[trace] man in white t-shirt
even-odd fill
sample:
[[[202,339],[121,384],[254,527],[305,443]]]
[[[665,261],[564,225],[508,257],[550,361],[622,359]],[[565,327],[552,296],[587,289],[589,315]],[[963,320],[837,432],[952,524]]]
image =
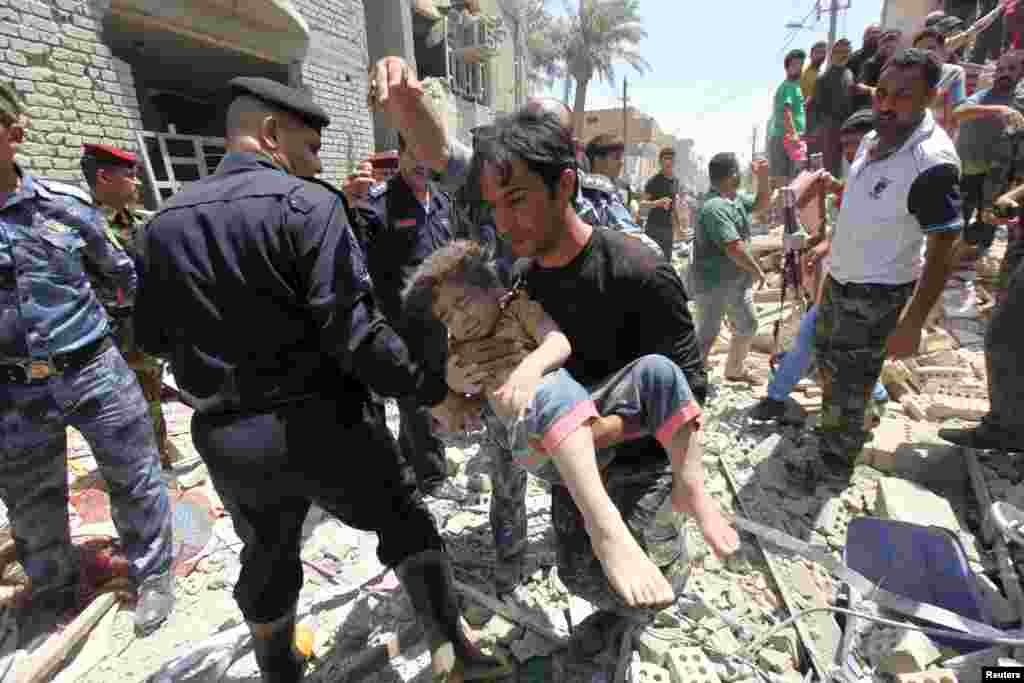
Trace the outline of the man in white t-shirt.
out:
[[[875,131],[866,136],[852,165],[838,222],[830,241],[813,251],[812,260],[831,252],[831,271],[820,307],[815,339],[815,350],[823,382],[823,410],[820,424],[822,461],[831,470],[847,472],[869,436],[864,427],[865,412],[886,356],[907,357],[917,352],[925,319],[937,300],[950,273],[952,249],[962,227],[959,158],[947,133],[936,123],[928,108],[935,96],[942,69],[934,54],[911,48],[894,56],[884,67],[874,97]],[[925,239],[927,244],[923,271],[920,266],[920,252]]]

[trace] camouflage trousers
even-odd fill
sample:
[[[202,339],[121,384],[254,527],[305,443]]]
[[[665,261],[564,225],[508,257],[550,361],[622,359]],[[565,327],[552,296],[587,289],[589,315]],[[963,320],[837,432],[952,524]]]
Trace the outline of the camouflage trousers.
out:
[[[137,351],[121,351],[129,367],[134,372],[147,405],[154,431],[158,450],[162,462],[166,467],[169,463],[167,449],[167,441],[168,437],[166,423],[162,410],[163,364],[157,359]]]
[[[876,284],[841,284],[829,277],[825,286],[815,332],[815,354],[822,382],[822,411],[820,420],[821,454],[841,457],[851,462],[857,458],[871,434],[865,426],[873,422],[875,408],[872,399],[873,389],[880,376],[887,353],[887,340],[898,324],[902,312],[914,289],[915,283],[891,286]]]
[[[161,477],[154,433],[137,380],[116,348],[111,347],[80,368],[35,384],[0,383],[0,494],[9,509],[18,556],[37,594],[66,585],[75,575],[68,515],[67,426],[78,428],[90,446],[109,490],[112,517],[135,580],[169,570],[172,560],[172,528],[168,495]]]

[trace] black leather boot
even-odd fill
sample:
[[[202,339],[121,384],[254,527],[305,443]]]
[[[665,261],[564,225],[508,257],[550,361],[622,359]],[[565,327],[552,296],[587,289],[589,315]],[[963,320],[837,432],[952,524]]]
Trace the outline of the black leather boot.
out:
[[[456,667],[457,662],[461,664],[465,681],[489,678],[510,673],[509,664],[498,658],[483,654],[478,647],[469,641],[464,631],[449,557],[441,551],[424,551],[408,558],[396,568],[396,572],[409,596],[428,638],[435,676],[451,673]]]
[[[298,683],[303,677],[306,662],[296,654],[293,646],[295,635],[295,614],[291,613],[273,622],[265,623],[247,622],[253,637],[254,652],[261,672],[263,683]]]

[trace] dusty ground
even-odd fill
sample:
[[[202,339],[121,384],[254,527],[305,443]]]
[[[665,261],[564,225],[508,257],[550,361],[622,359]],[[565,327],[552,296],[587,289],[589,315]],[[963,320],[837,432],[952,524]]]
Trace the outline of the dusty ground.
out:
[[[848,521],[864,514],[895,518],[903,513],[883,504],[881,489],[894,490],[898,478],[923,487],[904,494],[910,514],[932,514],[959,536],[985,595],[991,624],[1011,609],[998,588],[992,555],[975,539],[980,519],[959,453],[936,439],[937,423],[911,420],[895,402],[850,480],[807,485],[793,473],[816,454],[810,429],[816,421],[814,390],[793,395],[809,414],[804,428],[751,423],[745,414],[758,395],[745,385],[722,383],[720,355],[713,357],[715,393],[708,407],[704,439],[707,486],[724,508],[843,555]],[[839,585],[819,566],[767,547],[746,533],[739,553],[724,563],[710,554],[693,525],[686,527],[693,564],[688,599],[664,613],[641,640],[639,650],[645,665],[669,665],[668,650],[709,658],[693,665],[709,672],[685,680],[753,681],[748,662],[786,682],[801,680],[815,658],[805,650],[793,628],[783,629],[756,650],[750,646],[798,608],[835,603]],[[299,607],[305,622],[316,628],[316,662],[308,681],[427,681],[428,658],[421,644],[403,643],[401,655],[373,670],[347,675],[352,659],[413,625],[412,612],[401,590],[376,560],[374,535],[351,529],[313,509],[305,527],[306,580]],[[242,623],[230,591],[239,571],[239,543],[227,516],[216,519],[211,540],[195,562],[178,571],[176,611],[162,629],[142,641],[132,635],[130,608],[95,630],[90,649],[82,652],[62,680],[100,683],[148,680],[169,661],[191,651],[208,638]],[[488,469],[472,437],[450,441],[447,455],[455,483],[470,496],[466,504],[432,499],[431,508],[454,556],[459,580],[489,594],[493,555],[488,519]],[[482,631],[483,641],[507,654],[519,667],[506,681],[563,681],[595,683],[610,679],[615,657],[610,649],[590,662],[573,659],[565,649],[467,599],[466,618]],[[568,613],[575,624],[589,613],[589,606],[568,596],[556,574],[545,485],[531,479],[528,501],[530,516],[529,580],[516,595],[516,605],[563,637],[569,633]],[[186,461],[168,479],[175,497],[201,491],[218,512],[217,494],[203,477],[188,435],[189,408],[173,402],[165,405],[170,435]],[[1024,502],[1019,465],[1007,455],[986,459],[984,467],[993,498]],[[219,679],[215,668],[194,667],[188,681],[260,681],[251,652],[245,651]],[[834,651],[839,625],[826,613],[801,623],[801,634],[816,652]],[[87,446],[72,433],[70,460],[85,472],[89,462]],[[857,647],[864,680],[873,680],[869,647]],[[950,502],[948,513],[930,497],[931,490]],[[767,377],[766,355],[753,358],[760,373]],[[398,416],[392,405],[388,419],[394,429]],[[805,411],[793,403],[794,415]]]

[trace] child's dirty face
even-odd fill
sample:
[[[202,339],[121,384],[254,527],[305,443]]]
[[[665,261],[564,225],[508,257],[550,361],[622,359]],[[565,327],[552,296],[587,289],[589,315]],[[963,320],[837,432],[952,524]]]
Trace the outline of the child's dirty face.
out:
[[[492,333],[500,315],[500,290],[486,289],[468,285],[447,282],[440,286],[434,308],[435,312],[445,325],[453,338],[459,341],[466,341],[484,338]]]

